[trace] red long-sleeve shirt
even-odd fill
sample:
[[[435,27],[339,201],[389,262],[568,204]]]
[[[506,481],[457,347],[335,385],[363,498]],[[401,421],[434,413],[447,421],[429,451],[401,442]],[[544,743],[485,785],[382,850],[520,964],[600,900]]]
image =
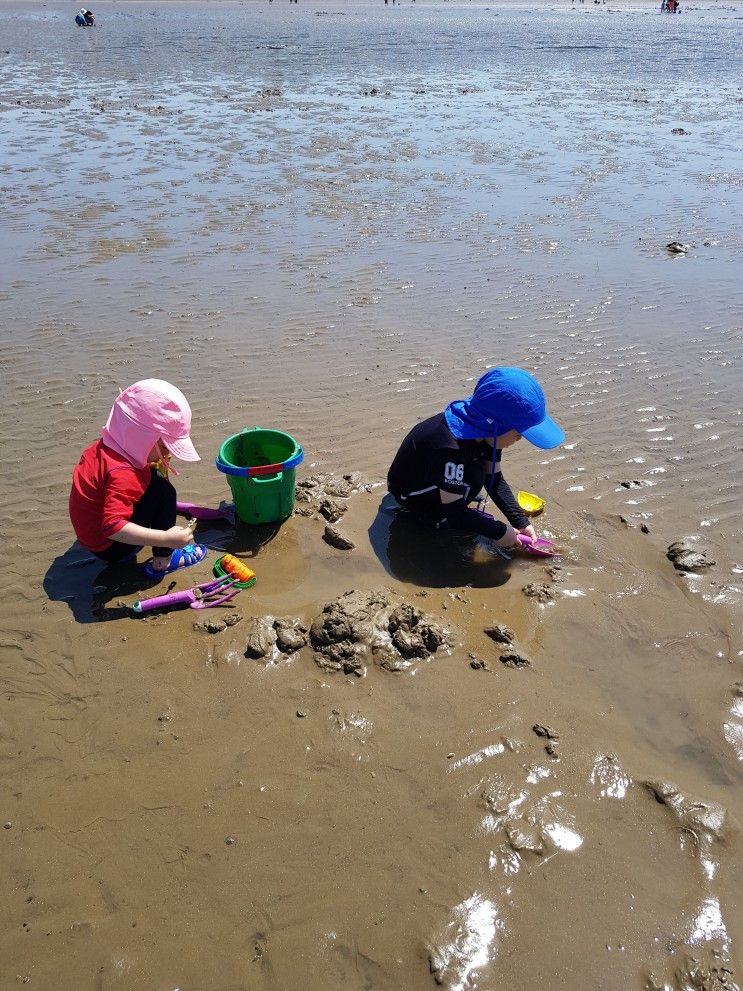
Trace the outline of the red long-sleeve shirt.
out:
[[[148,487],[151,476],[151,467],[136,468],[122,456],[104,445],[100,439],[86,448],[73,472],[72,486],[69,499],[69,514],[78,542],[87,549],[96,552],[105,550],[113,544],[111,537],[130,521],[134,507]]]

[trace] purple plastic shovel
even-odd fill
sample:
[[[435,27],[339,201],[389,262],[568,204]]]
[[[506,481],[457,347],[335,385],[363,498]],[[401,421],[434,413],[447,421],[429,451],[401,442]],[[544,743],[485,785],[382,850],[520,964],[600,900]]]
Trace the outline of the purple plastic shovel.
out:
[[[234,587],[239,579],[226,576],[221,577],[186,590],[171,593],[135,602],[131,608],[137,616],[149,611],[183,605],[187,605],[193,609],[203,609],[225,604],[236,596],[242,589]]]
[[[535,541],[526,534],[518,534],[518,542],[520,549],[535,556],[546,557],[550,557],[557,553],[557,546],[551,541],[545,538],[538,537]]]

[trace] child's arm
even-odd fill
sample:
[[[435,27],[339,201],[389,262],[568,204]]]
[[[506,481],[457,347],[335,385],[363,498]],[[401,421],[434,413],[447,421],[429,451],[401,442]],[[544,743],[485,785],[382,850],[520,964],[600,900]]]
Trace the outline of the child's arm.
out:
[[[501,451],[497,450],[495,454],[495,461],[486,462],[486,486],[489,494],[497,507],[513,527],[521,533],[525,533],[533,539],[537,538],[536,532],[519,506],[516,498],[501,471],[500,462]]]
[[[136,546],[153,546],[176,549],[181,549],[193,541],[192,528],[175,525],[166,530],[147,527],[134,523],[131,519],[136,501],[141,496],[136,477],[132,478],[133,473],[127,470],[118,470],[109,473],[106,482],[102,520],[102,531],[107,538],[113,541]]]
[[[121,543],[138,546],[154,546],[181,549],[194,541],[192,528],[175,525],[167,530],[161,530],[144,527],[129,521],[115,533],[110,534],[110,539]]]

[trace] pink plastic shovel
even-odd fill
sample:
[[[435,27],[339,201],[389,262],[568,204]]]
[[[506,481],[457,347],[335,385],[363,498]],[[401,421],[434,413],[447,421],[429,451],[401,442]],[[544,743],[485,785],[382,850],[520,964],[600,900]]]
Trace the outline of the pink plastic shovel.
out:
[[[533,541],[527,534],[518,534],[518,543],[521,549],[528,553],[542,557],[550,557],[557,553],[557,546],[551,541],[545,538],[540,537]]]

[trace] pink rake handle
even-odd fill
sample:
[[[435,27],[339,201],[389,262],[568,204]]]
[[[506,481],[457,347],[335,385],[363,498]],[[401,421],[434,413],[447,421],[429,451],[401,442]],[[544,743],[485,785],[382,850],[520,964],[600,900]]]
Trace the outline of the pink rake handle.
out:
[[[198,609],[208,608],[226,603],[236,596],[242,590],[233,587],[237,579],[225,576],[186,590],[137,601],[133,604],[132,609],[138,615],[149,611],[181,605],[187,605],[191,608]]]
[[[190,605],[196,601],[197,597],[193,589],[181,591],[137,601],[132,606],[133,611],[139,614],[149,611],[185,604]]]
[[[229,522],[234,522],[233,514],[231,510],[227,509],[203,507],[187,502],[182,502],[178,501],[176,505],[177,511],[191,516],[193,518],[204,521],[220,520],[223,519]]]

